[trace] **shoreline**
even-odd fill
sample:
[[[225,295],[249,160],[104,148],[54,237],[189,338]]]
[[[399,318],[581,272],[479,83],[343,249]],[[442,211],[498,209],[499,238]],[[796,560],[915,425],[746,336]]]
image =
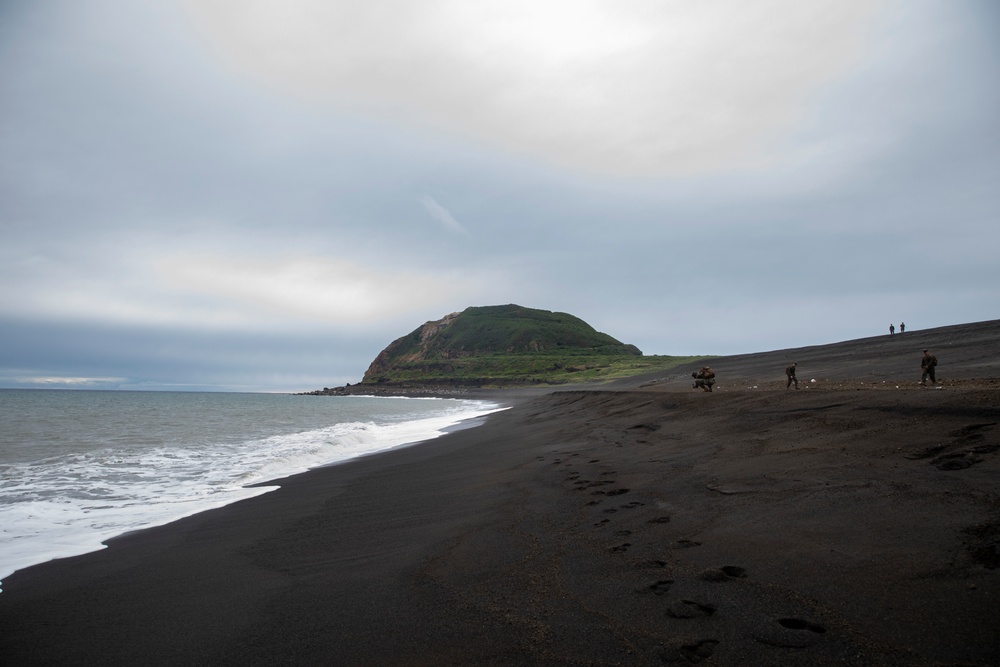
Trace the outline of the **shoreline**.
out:
[[[426,442],[288,476],[273,492],[110,541],[103,551],[26,568],[10,577],[0,598],[0,652],[18,664],[143,662],[147,664],[618,664],[823,665],[827,664],[984,665],[1000,663],[1000,423],[1000,390],[982,369],[1000,364],[1000,322],[989,327],[951,328],[935,345],[945,390],[859,390],[854,358],[877,358],[885,378],[914,376],[913,349],[882,355],[877,341],[855,343],[846,358],[836,346],[811,353],[832,358],[824,390],[749,390],[738,380],[773,371],[783,352],[713,360],[723,392],[693,391],[681,368],[674,378],[640,378],[613,386],[564,388],[517,401],[478,427],[455,431]],[[800,380],[820,363],[799,352]]]
[[[414,414],[408,424],[421,426],[407,429],[405,435],[385,435],[372,441],[382,448],[346,454],[335,448],[327,453],[326,459],[294,464],[285,456],[280,469],[258,470],[257,481],[239,483],[241,475],[231,471],[230,476],[217,478],[233,482],[223,490],[207,482],[187,495],[174,494],[167,503],[150,493],[142,504],[159,511],[145,511],[125,525],[99,507],[69,516],[61,516],[54,526],[71,525],[74,520],[82,526],[70,535],[65,532],[53,534],[19,531],[13,526],[6,526],[4,545],[9,545],[11,551],[5,552],[0,573],[0,596],[8,579],[16,572],[50,562],[88,554],[106,549],[109,543],[125,535],[140,533],[270,492],[278,488],[283,480],[309,470],[333,466],[358,458],[428,442],[445,434],[480,424],[485,416],[504,407],[502,403],[492,399],[465,397],[449,400],[465,406],[461,414],[475,416],[445,415],[432,426],[423,425],[426,416]],[[170,483],[167,472],[151,477],[151,483]],[[5,506],[31,514],[16,503]],[[203,488],[213,490],[209,495],[197,493]],[[269,437],[283,437],[280,433]]]

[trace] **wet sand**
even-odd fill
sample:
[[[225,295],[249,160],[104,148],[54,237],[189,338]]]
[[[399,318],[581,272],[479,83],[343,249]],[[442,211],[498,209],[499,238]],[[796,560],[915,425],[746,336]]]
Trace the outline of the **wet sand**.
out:
[[[433,441],[288,478],[279,491],[112,541],[107,550],[29,568],[6,578],[0,600],[0,654],[7,664],[639,665],[686,664],[749,665],[1000,665],[1000,320],[813,347],[713,359],[719,382],[712,394],[691,389],[690,368],[596,387],[511,394],[512,409],[490,416],[484,426],[454,432]],[[920,351],[927,346],[938,356],[940,387],[918,385]],[[785,389],[783,368],[797,360],[801,390]]]

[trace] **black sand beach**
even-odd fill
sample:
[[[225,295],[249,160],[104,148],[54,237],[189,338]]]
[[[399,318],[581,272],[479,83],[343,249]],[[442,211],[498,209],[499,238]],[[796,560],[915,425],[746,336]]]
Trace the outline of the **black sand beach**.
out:
[[[456,431],[436,440],[288,478],[276,492],[112,541],[104,551],[27,568],[7,578],[0,599],[0,658],[8,665],[219,665],[234,664],[413,665],[687,665],[997,665],[1000,657],[1000,320],[793,350],[713,359],[719,382],[714,393],[691,390],[689,367],[665,377],[640,377],[602,387],[511,395],[513,407],[476,428]],[[939,387],[918,385],[923,348],[937,354]],[[801,390],[785,389],[783,368],[797,360]]]

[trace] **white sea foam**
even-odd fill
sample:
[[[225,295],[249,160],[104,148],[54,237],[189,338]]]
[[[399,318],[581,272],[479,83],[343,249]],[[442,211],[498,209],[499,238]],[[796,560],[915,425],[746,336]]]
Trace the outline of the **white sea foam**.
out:
[[[34,460],[0,463],[0,578],[33,564],[99,550],[107,539],[135,530],[156,526],[271,491],[277,486],[248,487],[313,468],[437,437],[459,422],[498,410],[498,405],[471,401],[442,401],[420,405],[410,403],[417,413],[394,407],[392,413],[371,409],[360,412],[378,412],[376,420],[336,422],[328,426],[283,432],[244,440],[178,444],[165,427],[163,433],[149,432],[124,444],[107,435],[103,440],[114,444],[95,448],[79,448]],[[329,401],[326,406],[308,406],[314,411],[334,404],[332,399],[305,398],[301,400]],[[350,414],[359,413],[356,401]]]

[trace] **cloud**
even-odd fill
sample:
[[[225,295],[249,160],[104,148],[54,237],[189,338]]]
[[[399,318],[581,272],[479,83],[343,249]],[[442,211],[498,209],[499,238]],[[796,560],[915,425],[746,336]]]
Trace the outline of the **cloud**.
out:
[[[467,298],[479,285],[491,282],[484,277],[465,271],[458,281],[449,267],[412,270],[399,268],[400,259],[388,248],[377,258],[367,256],[363,262],[315,255],[286,253],[274,259],[260,259],[260,253],[250,248],[224,254],[203,248],[194,253],[181,250],[171,240],[142,235],[118,244],[93,241],[84,253],[75,253],[68,247],[17,253],[0,251],[0,274],[0,316],[26,321],[84,322],[215,331],[284,331],[300,329],[304,323],[317,322],[349,328],[396,319],[426,308],[434,308]],[[272,247],[281,247],[280,239],[274,238]]]
[[[367,110],[377,109],[419,123],[428,122],[469,135],[512,152],[532,155],[558,165],[599,172],[626,174],[685,174],[732,168],[762,159],[755,151],[765,139],[797,121],[812,91],[847,69],[862,51],[879,3],[862,0],[831,0],[805,3],[771,0],[749,3],[738,0],[624,0],[614,3],[595,0],[430,0],[426,2],[295,0],[279,3],[246,3],[239,0],[216,0],[185,5],[208,42],[235,67],[271,84],[314,99],[326,97]]]
[[[16,383],[21,384],[48,386],[81,387],[89,387],[113,385],[117,385],[128,380],[123,377],[21,377],[13,379]]]
[[[466,233],[465,229],[452,215],[449,210],[442,206],[435,200],[432,197],[424,195],[417,199],[434,219],[441,223],[444,228],[450,231]]]
[[[888,319],[918,327],[982,319],[999,310],[994,249],[998,199],[996,11],[981,3],[759,0],[482,1],[291,0],[281,3],[191,0],[189,4],[79,0],[69,12],[40,3],[6,3],[0,26],[0,127],[0,293],[0,378],[117,378],[182,386],[270,387],[355,380],[383,345],[425,321],[471,305],[514,303],[572,313],[649,353],[726,353],[814,343],[884,331]],[[196,21],[173,14],[182,5]]]
[[[205,255],[201,256],[176,256],[160,261],[160,275],[174,287],[191,291],[201,296],[221,297],[228,306],[242,312],[253,311],[255,320],[282,314],[305,320],[338,324],[355,325],[391,318],[455,298],[464,288],[445,276],[398,270],[388,266],[376,269],[345,260],[308,256],[276,260],[261,260]]]

